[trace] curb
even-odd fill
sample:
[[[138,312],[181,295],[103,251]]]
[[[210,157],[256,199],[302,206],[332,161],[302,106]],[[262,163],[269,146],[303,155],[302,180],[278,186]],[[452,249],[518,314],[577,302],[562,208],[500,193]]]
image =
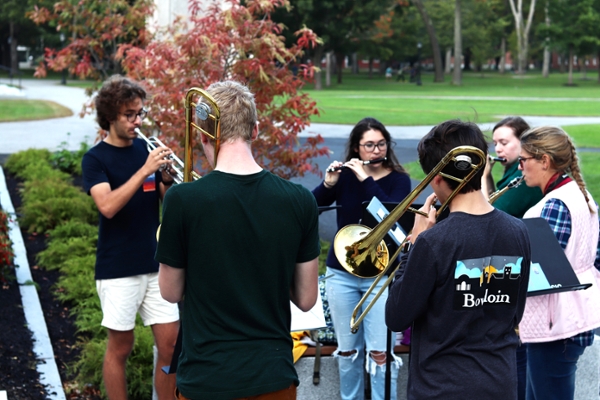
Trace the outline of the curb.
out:
[[[22,304],[28,328],[32,332],[33,350],[38,360],[36,368],[40,376],[40,383],[45,386],[49,399],[56,400],[66,400],[64,391],[52,347],[36,287],[32,283],[32,278],[22,235],[17,220],[14,218],[9,220],[9,237],[13,244],[15,271],[22,299]],[[7,187],[3,169],[0,165],[0,204],[3,210],[14,217],[15,211]]]

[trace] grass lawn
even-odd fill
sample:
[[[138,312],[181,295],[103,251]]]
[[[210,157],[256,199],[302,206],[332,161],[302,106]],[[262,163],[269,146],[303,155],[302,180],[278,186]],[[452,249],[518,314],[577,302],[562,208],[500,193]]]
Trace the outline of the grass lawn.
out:
[[[320,91],[315,91],[312,85],[307,85],[305,91],[315,99],[321,111],[321,116],[312,118],[312,122],[353,124],[361,118],[368,115],[379,119],[387,125],[431,125],[450,118],[458,118],[475,122],[487,122],[494,121],[505,115],[568,116],[600,116],[600,87],[594,75],[591,80],[580,80],[577,73],[575,77],[576,87],[566,87],[567,74],[552,74],[547,80],[537,73],[531,73],[522,78],[513,74],[501,75],[490,71],[482,77],[479,73],[464,73],[462,86],[453,86],[450,82],[450,77],[446,77],[446,82],[434,84],[432,74],[423,74],[423,86],[407,83],[388,81],[376,74],[371,80],[365,71],[358,75],[347,73],[343,76],[343,84],[335,84]]]
[[[35,120],[53,118],[64,117],[73,115],[71,110],[57,103],[51,101],[37,100],[29,100],[11,99],[9,100],[0,100],[0,122],[18,121]]]

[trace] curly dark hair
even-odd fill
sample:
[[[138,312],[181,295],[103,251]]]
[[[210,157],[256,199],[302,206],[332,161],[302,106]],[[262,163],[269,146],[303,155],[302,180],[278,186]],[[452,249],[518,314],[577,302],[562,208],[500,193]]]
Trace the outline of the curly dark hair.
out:
[[[116,121],[118,116],[119,111],[124,104],[128,104],[139,98],[143,101],[146,99],[146,91],[137,83],[127,78],[120,75],[113,75],[104,82],[95,99],[95,104],[97,116],[96,120],[102,129],[108,131],[110,128],[110,123]]]
[[[392,169],[402,173],[407,173],[401,165],[394,153],[393,148],[393,142],[390,134],[382,123],[376,119],[371,117],[366,117],[359,121],[352,130],[346,146],[346,152],[345,161],[348,161],[354,158],[359,158],[358,146],[362,138],[364,133],[372,129],[381,132],[388,143],[386,155],[387,159],[382,164],[385,168]]]
[[[421,140],[418,145],[418,149],[419,161],[424,172],[428,174],[451,150],[459,146],[473,146],[483,151],[485,156],[487,156],[488,148],[484,135],[476,124],[455,119],[446,121],[436,126],[425,136]],[[460,193],[467,193],[481,189],[481,180],[483,172],[482,167],[461,190]],[[451,162],[441,171],[447,174],[459,178],[465,177],[468,172],[460,170]],[[458,186],[458,182],[444,177],[449,187],[453,190]],[[481,160],[473,159],[472,163],[477,163]]]

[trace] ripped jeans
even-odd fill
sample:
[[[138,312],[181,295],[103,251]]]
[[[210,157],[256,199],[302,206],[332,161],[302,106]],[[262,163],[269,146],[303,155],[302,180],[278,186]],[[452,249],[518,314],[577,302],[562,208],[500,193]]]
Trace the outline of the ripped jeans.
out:
[[[372,357],[368,357],[368,362],[365,363],[365,346],[367,355],[372,351],[385,353],[386,347],[385,303],[388,296],[387,290],[383,293],[364,319],[355,335],[350,332],[350,321],[354,308],[373,282],[375,278],[360,278],[343,271],[327,268],[326,276],[335,275],[326,280],[326,292],[338,344],[338,348],[333,355],[337,358],[340,378],[340,390],[342,400],[364,399],[364,367],[369,374],[371,382],[371,400],[384,400],[385,390],[385,363],[379,365]],[[390,400],[396,400],[398,372],[403,360],[399,358],[393,355],[391,375],[391,385]],[[373,290],[363,308],[367,306],[386,279],[381,279],[377,288]],[[392,332],[392,347],[395,343],[395,334]],[[339,353],[354,352],[350,355],[343,355]]]

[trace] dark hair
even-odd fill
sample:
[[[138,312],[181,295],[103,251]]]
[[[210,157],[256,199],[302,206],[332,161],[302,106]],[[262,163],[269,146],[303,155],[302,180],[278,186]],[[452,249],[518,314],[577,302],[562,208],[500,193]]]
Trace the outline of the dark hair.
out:
[[[512,117],[507,117],[498,122],[492,129],[492,133],[497,129],[501,127],[506,126],[513,129],[516,138],[520,139],[521,135],[530,128],[529,124],[525,120],[520,117],[516,116],[510,116]]]
[[[102,129],[108,131],[110,128],[110,123],[116,121],[118,117],[118,113],[124,104],[128,104],[134,101],[138,98],[142,100],[146,100],[146,91],[140,85],[133,81],[120,75],[113,75],[104,82],[95,99],[95,104],[97,116],[97,121]]]
[[[350,134],[346,147],[346,152],[345,161],[348,161],[354,158],[359,158],[358,146],[362,138],[364,133],[372,129],[381,132],[388,144],[386,154],[387,159],[382,164],[385,168],[392,169],[402,173],[406,173],[405,169],[403,168],[395,155],[392,147],[394,143],[391,138],[390,134],[382,123],[376,119],[371,117],[366,117],[361,120],[355,125]]]
[[[421,140],[418,145],[418,149],[419,161],[424,172],[427,174],[453,149],[459,146],[473,146],[483,151],[487,158],[488,147],[484,135],[476,124],[468,122],[463,122],[459,120],[448,120],[436,126],[425,136]],[[459,193],[467,193],[481,189],[481,180],[483,172],[482,167],[463,188]],[[446,174],[460,178],[465,177],[469,171],[460,170],[456,168],[454,163],[450,163],[441,171]],[[458,186],[458,182],[447,178],[444,178],[450,188],[453,190]],[[481,161],[475,156],[469,155],[472,163],[478,163]]]

